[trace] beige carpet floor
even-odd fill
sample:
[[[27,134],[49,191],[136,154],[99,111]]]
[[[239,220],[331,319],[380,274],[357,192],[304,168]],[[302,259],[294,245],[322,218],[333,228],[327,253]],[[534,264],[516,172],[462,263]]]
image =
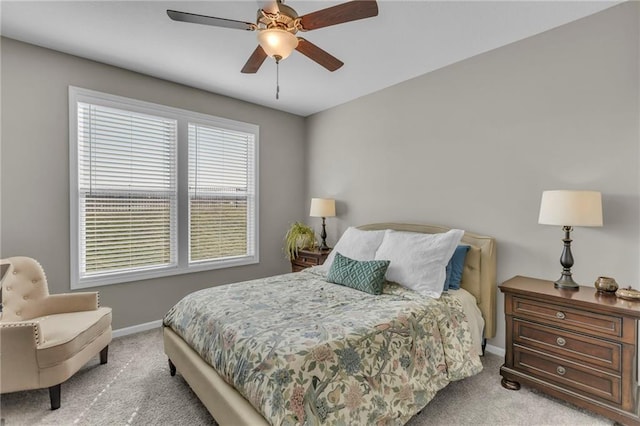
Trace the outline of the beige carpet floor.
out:
[[[18,392],[2,395],[0,399],[0,422],[7,426],[16,425],[214,425],[215,422],[179,374],[172,378],[169,374],[166,357],[163,352],[161,330],[155,330],[115,339],[110,345],[108,365],[100,365],[97,357],[62,385],[62,407],[55,411],[50,411],[48,390]],[[557,400],[524,388],[519,391],[508,391],[500,385],[499,368],[502,358],[488,353],[483,359],[484,371],[476,376],[451,384],[439,392],[424,410],[409,422],[410,426],[448,425],[612,425],[611,421],[576,408]]]

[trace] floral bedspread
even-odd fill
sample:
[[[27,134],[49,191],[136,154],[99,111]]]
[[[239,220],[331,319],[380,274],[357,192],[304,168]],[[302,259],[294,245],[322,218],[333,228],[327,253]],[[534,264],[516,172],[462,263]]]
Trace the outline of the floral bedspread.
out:
[[[376,296],[324,281],[322,272],[306,271],[206,289],[187,295],[166,314],[163,322],[177,333],[249,401],[272,425],[317,424],[353,425],[358,424],[403,424],[426,405],[438,391],[451,381],[477,374],[482,368],[478,353],[473,346],[468,324],[459,302],[445,294],[438,300],[428,298],[394,284],[386,283],[382,295]]]

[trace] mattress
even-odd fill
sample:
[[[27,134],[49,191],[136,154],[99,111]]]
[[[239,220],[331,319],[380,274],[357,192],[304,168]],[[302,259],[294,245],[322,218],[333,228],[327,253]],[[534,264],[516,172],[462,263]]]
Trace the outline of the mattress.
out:
[[[483,318],[475,297],[463,288],[455,290],[448,290],[448,294],[459,302],[465,314],[470,330],[474,348],[478,353],[482,353],[483,338],[485,322]]]
[[[476,320],[471,327],[463,306],[473,301],[460,291],[444,294],[438,301],[387,282],[382,295],[376,296],[326,282],[322,271],[308,270],[302,272],[206,289],[188,295],[167,313],[163,322],[170,327],[273,425],[328,422],[332,424],[404,423],[427,404],[439,390],[450,382],[476,374],[482,369],[479,346],[473,337],[479,326]]]

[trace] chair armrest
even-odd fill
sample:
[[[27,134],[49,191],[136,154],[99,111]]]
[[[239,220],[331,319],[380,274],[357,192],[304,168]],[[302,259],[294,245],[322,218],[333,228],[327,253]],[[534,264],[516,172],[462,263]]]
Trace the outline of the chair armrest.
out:
[[[34,321],[22,321],[20,322],[0,322],[0,392],[3,393],[26,389],[31,389],[39,387],[39,369],[37,361],[37,345],[41,343],[40,325]]]
[[[98,297],[98,292],[81,292],[79,293],[70,293],[49,295],[40,302],[42,305],[40,310],[41,312],[39,316],[67,313],[73,312],[94,310],[98,309],[99,304]]]
[[[22,343],[19,342],[29,343],[29,345],[35,347],[41,343],[42,336],[41,338],[40,324],[36,321],[7,321],[3,322],[0,322],[0,349],[3,356],[5,355],[5,350],[9,349],[8,346],[12,347]],[[7,340],[2,341],[6,336]],[[5,343],[5,345],[1,345],[1,343]]]

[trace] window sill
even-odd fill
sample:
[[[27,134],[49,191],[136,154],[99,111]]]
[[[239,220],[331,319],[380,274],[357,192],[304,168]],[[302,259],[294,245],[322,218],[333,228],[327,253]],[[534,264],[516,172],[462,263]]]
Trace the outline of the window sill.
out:
[[[133,283],[139,281],[156,278],[168,277],[172,276],[234,267],[260,263],[257,254],[256,256],[227,259],[221,261],[203,262],[195,262],[185,267],[173,266],[157,268],[134,272],[125,272],[118,274],[112,274],[89,277],[80,279],[76,281],[72,280],[70,288],[74,290],[117,284]]]

